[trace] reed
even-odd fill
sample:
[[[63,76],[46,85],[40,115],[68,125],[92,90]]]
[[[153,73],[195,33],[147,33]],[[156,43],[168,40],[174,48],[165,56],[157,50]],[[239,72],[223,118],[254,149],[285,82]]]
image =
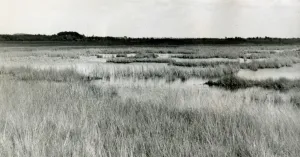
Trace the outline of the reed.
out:
[[[271,59],[260,61],[255,61],[255,60],[249,63],[241,63],[240,65],[241,69],[249,69],[255,71],[259,69],[273,68],[290,67],[294,64],[299,63],[300,63],[300,59],[296,58],[292,58],[288,57],[290,58],[277,58]]]
[[[239,53],[237,52],[225,52],[215,51],[213,52],[205,52],[194,54],[188,54],[174,55],[170,57],[174,58],[191,59],[199,59],[216,58],[223,58],[234,59],[238,59],[239,57]]]
[[[264,156],[298,156],[300,152],[300,111],[289,102],[290,93],[280,93],[258,89],[252,89],[232,92],[214,89],[210,90],[199,90],[199,88],[188,88],[173,86],[145,86],[131,88],[106,84],[95,87],[80,83],[30,82],[5,79],[0,79],[0,131],[1,137],[0,156],[30,156],[34,157],[59,156],[162,156],[170,157],[175,156]]]
[[[293,89],[300,89],[300,80],[291,80],[283,78],[276,80],[272,79],[260,80],[250,80],[242,78],[235,76],[227,76],[215,81],[208,81],[206,84],[210,86],[215,86],[220,87],[231,90],[243,89],[248,88],[255,87],[259,87],[263,88],[268,89],[283,91],[287,91]]]
[[[92,71],[86,74],[79,73],[75,68],[70,68],[58,70],[59,69],[38,69],[31,67],[3,68],[5,67],[0,68],[0,74],[6,74],[11,76],[19,80],[25,80],[29,81],[36,80],[44,80],[58,82],[89,81],[93,80],[102,79],[108,80],[112,78],[126,78],[149,79],[155,78],[170,79],[168,78],[186,80],[193,77],[198,78],[215,78],[223,76],[235,74],[239,71],[239,66],[226,66],[222,65],[212,68],[213,67],[203,68],[193,68],[179,67],[164,65],[160,66],[156,65],[126,65],[128,66],[120,65],[109,65],[101,64],[97,66]]]
[[[134,63],[168,63],[172,62],[172,59],[156,58],[111,58],[106,61],[106,62],[113,63],[123,64]]]
[[[239,64],[239,62],[233,61],[208,61],[202,60],[204,61],[174,61],[169,64],[176,66],[189,67],[216,67],[222,65],[234,65],[238,66]]]

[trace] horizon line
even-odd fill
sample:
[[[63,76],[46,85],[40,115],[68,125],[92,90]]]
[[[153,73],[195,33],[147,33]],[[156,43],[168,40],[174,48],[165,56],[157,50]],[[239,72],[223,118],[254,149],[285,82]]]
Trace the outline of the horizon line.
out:
[[[300,37],[281,37],[263,36],[250,36],[246,37],[236,36],[216,37],[173,37],[167,36],[163,37],[145,36],[136,37],[126,36],[106,36],[88,35],[82,34],[78,32],[74,31],[60,31],[63,32],[75,32],[79,34],[84,36],[85,37],[98,37],[103,38],[107,37],[118,38],[122,38],[139,39],[144,39],[142,38],[149,39],[233,39],[238,38],[245,39],[262,38],[280,39],[300,39]],[[34,35],[51,36],[56,35],[61,32],[59,32],[55,34],[43,34],[37,33],[39,34],[23,33],[14,33],[4,34],[0,34],[0,36],[7,35],[12,35],[10,36],[19,35]]]

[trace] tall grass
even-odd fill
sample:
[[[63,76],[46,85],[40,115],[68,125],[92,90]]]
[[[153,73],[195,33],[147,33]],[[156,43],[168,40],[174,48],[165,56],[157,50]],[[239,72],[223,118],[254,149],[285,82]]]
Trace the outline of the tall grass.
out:
[[[202,52],[204,53],[190,54],[176,55],[170,56],[173,58],[192,59],[199,59],[216,58],[223,58],[234,59],[238,59],[239,57],[239,53],[237,52],[222,52],[216,51],[214,52],[206,52],[208,53]]]
[[[215,52],[204,53],[192,54],[174,55],[173,54],[172,58],[192,59],[200,59],[217,58],[221,58],[236,59],[241,58],[254,59],[269,58],[273,55],[268,52],[269,53],[250,53],[250,54],[243,52],[221,52],[217,51]]]
[[[246,53],[240,53],[240,58],[252,59],[256,59],[271,58],[269,57],[274,56],[273,54],[275,53],[267,52],[254,52],[256,53],[252,52],[250,53],[244,52]]]
[[[127,54],[117,54],[116,57],[127,57]]]
[[[155,87],[151,88],[141,87],[137,93],[135,88],[128,91],[117,90],[112,86],[102,85],[98,87],[90,87],[84,84],[73,83],[59,84],[51,82],[38,82],[34,83],[0,79],[0,86],[0,151],[0,156],[30,156],[35,157],[58,156],[162,156],[170,157],[177,156],[228,156],[232,157],[245,156],[298,156],[300,152],[300,111],[284,98],[289,98],[289,94],[264,91],[258,89],[234,92],[215,90],[199,90],[199,88],[188,89],[175,87]]]
[[[74,68],[69,69],[69,68],[60,70],[56,69],[38,69],[30,67],[0,68],[0,74],[7,74],[12,76],[17,79],[22,80],[43,80],[59,82],[85,81],[89,81],[99,79],[103,79],[107,80],[117,78],[125,78],[148,79],[159,78],[166,79],[170,79],[174,80],[179,79],[185,80],[191,78],[215,78],[223,76],[235,74],[239,71],[239,67],[235,66],[226,66],[222,65],[214,67],[200,68],[198,67],[194,68],[178,67],[163,65],[164,66],[152,65],[111,65],[99,64],[90,72],[84,74],[79,72]]]
[[[204,61],[206,60],[198,61],[189,60],[175,61],[175,60],[169,63],[174,66],[193,67],[215,67],[221,65],[227,65],[236,66],[240,66],[241,69],[249,69],[255,71],[259,69],[273,68],[290,67],[294,64],[299,63],[300,63],[300,59],[298,58],[293,58],[289,57],[285,58],[276,58],[268,59],[260,61],[254,60],[248,63],[241,63],[234,61]]]
[[[227,76],[229,77],[224,77],[220,79],[217,81],[210,81],[206,83],[207,85],[212,86],[216,86],[221,87],[232,90],[249,88],[252,87],[259,87],[267,89],[271,89],[275,90],[284,91],[290,90],[295,88],[300,89],[300,80],[291,80],[283,78],[276,80],[271,79],[261,80],[252,80],[244,79],[239,77],[233,76]]]
[[[65,69],[61,70],[55,69],[38,69],[30,67],[28,67],[6,68],[2,67],[1,69],[0,67],[0,74],[4,74],[9,75],[17,79],[27,81],[25,80],[32,81],[34,80],[39,81],[44,80],[49,81],[60,82],[64,82],[83,81],[87,81],[92,80],[97,78],[95,78],[89,77],[79,73],[74,69]]]
[[[132,58],[158,58],[159,56],[157,54],[149,52],[150,53],[138,53]]]
[[[262,61],[255,61],[255,60],[249,63],[241,63],[240,65],[241,69],[248,69],[256,71],[256,70],[260,69],[273,68],[290,67],[294,64],[299,63],[300,63],[300,59],[298,58],[292,58],[288,57],[290,58],[280,58],[270,59]]]
[[[239,62],[231,61],[207,61],[203,60],[205,61],[176,61],[170,62],[170,64],[175,66],[192,67],[216,67],[222,65],[234,65],[238,66],[239,64]]]
[[[136,78],[140,79],[161,78],[176,79],[181,78],[179,79],[185,80],[193,77],[198,78],[215,78],[223,76],[235,74],[239,71],[239,66],[233,66],[229,65],[229,66],[222,65],[214,67],[205,67],[207,68],[195,67],[189,68],[185,67],[181,67],[162,65],[164,66],[146,65],[112,65],[114,66],[98,66],[90,75],[99,78]]]
[[[109,59],[105,62],[114,63],[124,64],[133,63],[168,63],[172,62],[172,59],[158,58],[113,58]]]

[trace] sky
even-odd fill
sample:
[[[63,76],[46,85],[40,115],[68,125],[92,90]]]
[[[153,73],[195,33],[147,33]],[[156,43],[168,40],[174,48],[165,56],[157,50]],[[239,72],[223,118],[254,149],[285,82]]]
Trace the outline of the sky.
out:
[[[272,37],[300,37],[300,0],[0,0],[0,34],[28,33],[29,34],[55,34],[61,31],[75,31],[88,36],[102,36],[155,37],[222,37],[263,37],[267,36]]]

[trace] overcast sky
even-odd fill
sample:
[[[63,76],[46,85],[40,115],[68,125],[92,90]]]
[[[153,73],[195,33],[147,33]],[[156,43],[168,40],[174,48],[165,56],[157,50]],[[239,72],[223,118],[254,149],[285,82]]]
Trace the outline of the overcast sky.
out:
[[[282,37],[300,37],[300,0],[0,0],[0,34],[28,33],[35,34],[55,34],[60,31],[76,31],[86,35],[109,36],[152,37],[232,37],[236,36],[247,37],[261,36]]]

